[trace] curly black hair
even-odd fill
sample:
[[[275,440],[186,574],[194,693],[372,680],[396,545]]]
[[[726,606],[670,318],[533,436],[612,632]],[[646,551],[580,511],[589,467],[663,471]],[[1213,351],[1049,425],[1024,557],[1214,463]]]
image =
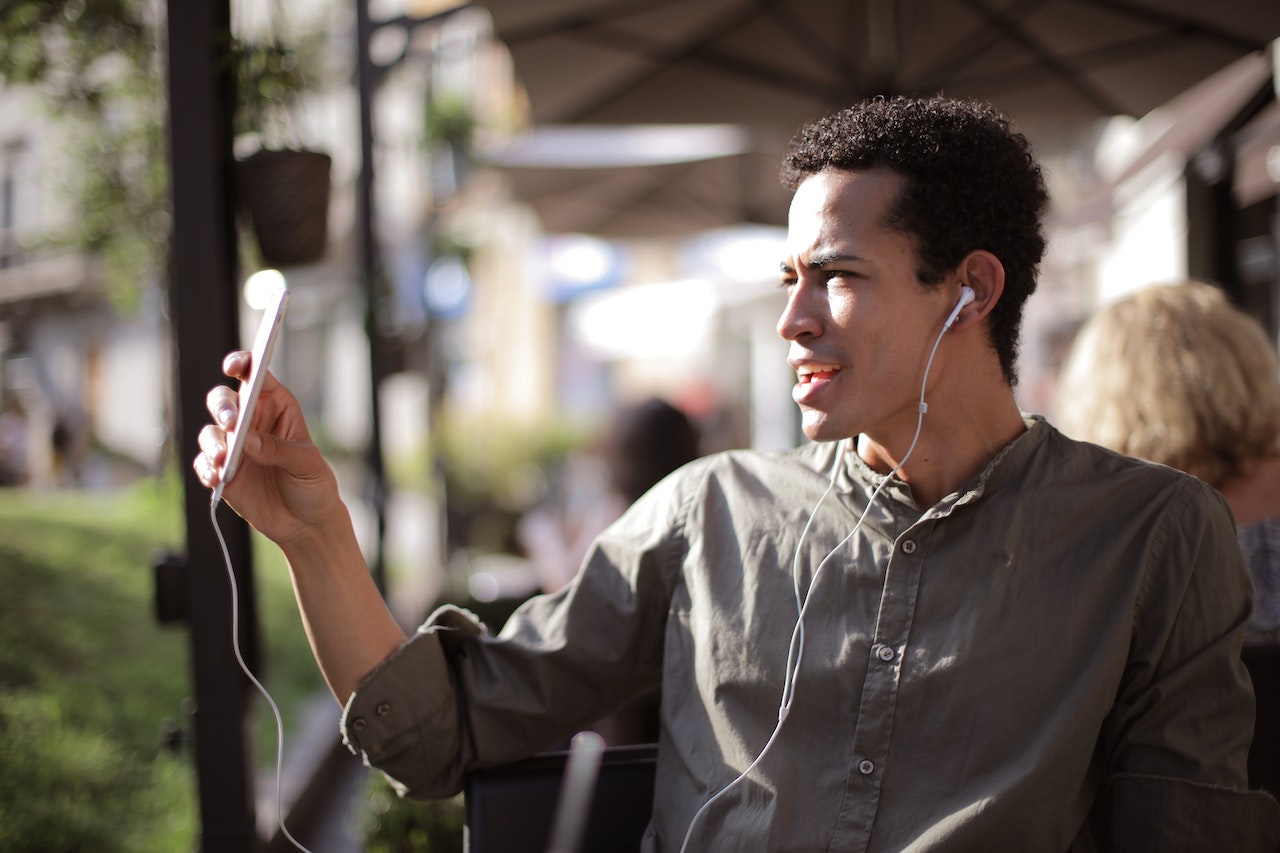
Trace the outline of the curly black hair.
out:
[[[937,286],[972,250],[988,250],[1004,264],[1005,291],[990,315],[990,334],[1007,382],[1015,384],[1019,333],[1024,304],[1035,288],[1038,267],[1046,247],[1040,221],[1049,203],[1043,175],[1023,134],[1014,132],[1007,117],[985,102],[936,97],[928,98],[876,98],[804,125],[792,140],[780,171],[783,186],[794,191],[805,178],[824,169],[859,170],[886,166],[904,177],[903,187],[884,224],[913,236],[916,247],[918,279],[926,286]]]

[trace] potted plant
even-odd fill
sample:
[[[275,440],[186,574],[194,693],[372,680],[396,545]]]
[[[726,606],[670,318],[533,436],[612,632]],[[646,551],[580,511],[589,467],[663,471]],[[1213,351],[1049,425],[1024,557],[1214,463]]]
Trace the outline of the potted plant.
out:
[[[256,150],[237,161],[238,193],[265,262],[272,266],[288,266],[315,262],[323,256],[327,242],[331,155],[304,146],[298,133],[300,98],[316,81],[311,70],[317,67],[320,45],[303,40],[294,48],[273,37],[263,42],[232,41],[237,93],[236,116],[237,138],[256,145]]]

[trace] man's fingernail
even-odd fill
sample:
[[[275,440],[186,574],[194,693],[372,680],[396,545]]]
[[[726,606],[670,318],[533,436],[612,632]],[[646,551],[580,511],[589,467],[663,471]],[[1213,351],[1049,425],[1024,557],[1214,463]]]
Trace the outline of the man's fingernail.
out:
[[[252,432],[246,437],[246,448],[251,451],[256,452],[260,450],[262,446],[262,441],[261,436],[256,433]]]
[[[217,412],[215,416],[219,424],[225,427],[230,425],[233,421],[237,412],[234,407],[228,405],[220,408]]]

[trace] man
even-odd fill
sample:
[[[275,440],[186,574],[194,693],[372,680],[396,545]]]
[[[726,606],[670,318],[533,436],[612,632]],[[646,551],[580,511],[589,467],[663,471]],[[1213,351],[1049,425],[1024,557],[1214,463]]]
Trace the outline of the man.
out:
[[[1211,490],[1190,478],[1071,441],[1016,407],[1012,391],[1019,319],[1045,245],[1039,226],[1047,195],[1025,140],[988,106],[942,99],[870,101],[801,129],[784,164],[784,180],[795,190],[782,277],[788,300],[777,329],[789,344],[808,446],[784,453],[731,452],[696,461],[660,483],[600,537],[575,580],[557,595],[532,600],[495,639],[461,610],[444,608],[406,642],[369,581],[331,473],[308,438],[295,401],[274,381],[265,390],[241,472],[225,489],[230,504],[285,550],[320,667],[345,709],[343,731],[350,747],[418,797],[450,795],[468,768],[514,760],[555,743],[615,705],[661,682],[662,728],[649,850],[908,850],[1274,849],[1280,838],[1274,800],[1246,791],[1245,761],[1252,730],[1252,696],[1238,653],[1251,602],[1229,515]],[[208,427],[195,468],[211,487],[226,443],[222,427]],[[224,428],[235,420],[233,393],[219,387],[208,403]],[[246,356],[234,353],[225,365],[230,376],[243,375]]]

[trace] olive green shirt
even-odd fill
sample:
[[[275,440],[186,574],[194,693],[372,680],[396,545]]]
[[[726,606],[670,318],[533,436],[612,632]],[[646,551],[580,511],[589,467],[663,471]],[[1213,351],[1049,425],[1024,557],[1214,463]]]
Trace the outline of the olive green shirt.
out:
[[[414,797],[439,797],[457,792],[468,769],[512,761],[550,747],[628,698],[662,683],[662,733],[647,850],[677,851],[698,808],[756,759],[776,725],[790,638],[797,619],[794,562],[803,592],[826,555],[805,616],[805,647],[793,705],[773,747],[749,777],[705,811],[690,837],[689,850],[1275,850],[1280,837],[1275,800],[1247,792],[1245,765],[1253,727],[1252,691],[1239,654],[1251,597],[1231,518],[1220,496],[1194,478],[1070,440],[1038,418],[1028,418],[1028,429],[967,485],[923,512],[896,478],[877,497],[856,536],[842,545],[881,479],[841,442],[776,453],[730,452],[695,461],[661,483],[601,536],[569,588],[526,603],[495,638],[464,611],[446,606],[362,683],[343,714],[347,744]]]

